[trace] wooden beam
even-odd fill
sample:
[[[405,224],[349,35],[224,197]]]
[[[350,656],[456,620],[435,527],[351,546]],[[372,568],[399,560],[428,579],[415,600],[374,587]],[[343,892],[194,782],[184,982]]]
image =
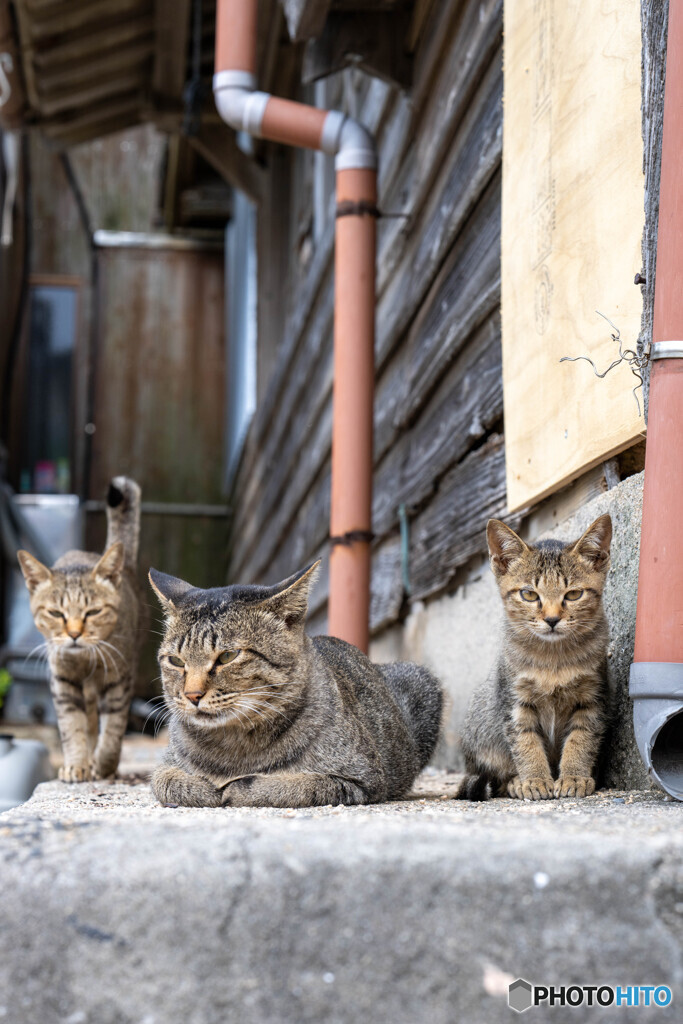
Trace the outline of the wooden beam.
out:
[[[103,53],[123,47],[142,39],[152,39],[154,32],[154,21],[150,14],[146,16],[126,19],[124,23],[89,33],[86,38],[76,38],[62,37],[58,39],[47,49],[34,53],[33,60],[38,73],[52,69],[70,67],[74,61],[91,58]]]
[[[281,0],[291,41],[300,41],[307,40],[316,36],[321,32],[330,7],[330,0]]]
[[[132,125],[140,122],[140,93],[136,91],[132,93],[116,97],[107,102],[97,104],[91,107],[81,108],[78,113],[43,119],[38,122],[38,127],[52,138],[77,137],[83,132],[83,139],[97,137],[97,124],[109,122],[113,119],[128,119]],[[89,134],[94,127],[94,132]]]
[[[405,47],[410,25],[410,11],[403,10],[394,12],[330,13],[318,37],[308,41],[305,51],[302,74],[302,80],[307,83],[343,70],[347,66],[357,67],[392,84],[397,84],[404,89],[409,89],[412,79],[412,60]]]
[[[146,83],[146,77],[140,68],[135,68],[130,73],[83,83],[79,88],[39,97],[38,110],[42,116],[47,117],[68,111],[75,111],[78,116],[84,104],[103,99],[109,100],[124,94],[129,94],[136,91],[141,94]]]
[[[29,10],[25,0],[21,4],[25,7],[30,30],[30,37],[35,42],[65,35],[86,29],[90,26],[100,28],[103,23],[117,24],[122,19],[148,13],[150,5],[149,0],[91,0],[87,3],[79,5],[59,4],[54,10],[50,10],[44,17],[39,17]]]
[[[31,41],[31,19],[25,5],[25,0],[17,0],[15,7],[17,18],[25,85],[29,104],[34,110],[38,110],[38,93],[33,59],[34,53]]]
[[[264,171],[238,147],[234,134],[227,126],[221,127],[202,126],[198,134],[189,138],[189,142],[197,151],[229,184],[243,192],[254,202],[260,202],[264,192]]]
[[[41,96],[62,92],[67,92],[69,88],[83,83],[90,84],[105,76],[115,74],[123,70],[129,70],[146,62],[154,51],[152,37],[131,40],[126,46],[104,54],[100,53],[92,55],[89,50],[87,56],[69,62],[55,69],[41,72],[39,76],[39,85]]]
[[[176,98],[180,97],[186,80],[188,44],[190,35],[190,16],[192,5],[191,0],[174,0],[173,4],[165,0],[155,0],[154,17],[156,41],[153,77],[153,88],[155,93]]]
[[[425,24],[433,6],[435,0],[417,0],[414,4],[411,19],[411,24],[407,39],[407,45],[408,51],[412,53],[416,48],[423,31]]]
[[[135,127],[142,122],[136,105],[125,111],[104,117],[96,122],[84,123],[72,126],[47,122],[40,126],[45,135],[54,145],[58,149],[68,148],[101,138],[107,135]]]

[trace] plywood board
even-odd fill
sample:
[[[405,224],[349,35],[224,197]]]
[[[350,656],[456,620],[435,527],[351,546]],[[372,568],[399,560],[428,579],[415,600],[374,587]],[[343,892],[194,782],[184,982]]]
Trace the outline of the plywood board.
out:
[[[625,347],[635,348],[642,309],[641,289],[634,285],[634,276],[641,268],[641,239],[644,221],[644,189],[640,107],[641,63],[640,0],[601,0],[600,4],[573,0],[506,0],[505,9],[502,273],[503,364],[508,505],[512,511],[550,494],[589,467],[632,444],[645,430],[631,391],[636,381],[625,364],[599,380],[587,362],[559,363],[562,356],[590,355],[601,372],[617,356],[609,325],[595,311],[600,310],[619,327]]]

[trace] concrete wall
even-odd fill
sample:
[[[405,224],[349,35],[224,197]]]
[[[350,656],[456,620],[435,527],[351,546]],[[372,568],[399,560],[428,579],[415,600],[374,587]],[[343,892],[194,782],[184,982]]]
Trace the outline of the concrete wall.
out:
[[[372,641],[371,656],[378,661],[400,659],[413,660],[426,665],[440,677],[449,695],[442,738],[433,763],[443,767],[462,768],[459,734],[471,692],[495,668],[503,609],[488,563],[482,559],[469,565],[460,586],[454,593],[427,603],[416,602],[403,626],[394,626]],[[632,726],[632,710],[628,692],[628,679],[633,650],[636,605],[640,527],[642,511],[642,473],[629,478],[591,500],[553,529],[540,534],[566,540],[578,537],[597,516],[609,511],[613,521],[612,563],[604,598],[610,626],[609,667],[610,679],[615,695],[616,716],[607,769],[608,785],[620,788],[648,788],[649,782],[635,745]],[[526,540],[539,539],[521,528]]]

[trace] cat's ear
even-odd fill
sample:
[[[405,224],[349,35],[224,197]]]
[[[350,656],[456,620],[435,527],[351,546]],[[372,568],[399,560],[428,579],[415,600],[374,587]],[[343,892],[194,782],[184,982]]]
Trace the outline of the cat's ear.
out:
[[[610,547],[612,535],[612,522],[609,514],[604,514],[595,520],[578,541],[573,544],[571,550],[590,564],[592,568],[603,572],[609,567]]]
[[[264,602],[268,609],[282,618],[287,626],[294,626],[301,625],[305,621],[308,609],[308,598],[311,587],[317,577],[321,562],[319,560],[273,587],[274,594]]]
[[[487,539],[491,568],[496,576],[502,576],[506,574],[511,564],[529,550],[528,545],[509,527],[499,520],[491,519],[487,525]]]
[[[173,610],[180,600],[191,591],[196,589],[191,584],[152,568],[148,572],[148,578],[151,585],[165,610]]]
[[[124,566],[125,556],[125,551],[122,541],[117,541],[106,550],[94,567],[92,571],[92,575],[95,579],[112,583],[115,587],[119,587]]]
[[[18,561],[28,589],[30,594],[33,594],[36,589],[41,583],[50,581],[52,577],[50,570],[36,558],[24,550],[18,550],[17,555]]]

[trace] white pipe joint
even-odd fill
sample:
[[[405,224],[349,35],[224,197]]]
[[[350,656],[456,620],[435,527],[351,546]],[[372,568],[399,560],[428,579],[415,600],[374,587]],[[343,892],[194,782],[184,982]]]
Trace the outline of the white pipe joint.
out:
[[[253,136],[261,137],[261,128],[266,106],[271,96],[255,89],[256,79],[250,72],[228,70],[215,73],[213,83],[214,97],[217,109],[222,119],[237,131],[244,131]]]
[[[237,131],[244,131],[255,137],[262,137],[262,125],[266,107],[271,97],[267,93],[256,91],[256,77],[249,72],[234,70],[225,70],[215,73],[213,80],[214,97],[217,109],[222,119]],[[332,110],[327,113],[321,135],[320,147],[323,152],[335,156],[335,170],[363,168],[377,169],[377,152],[374,138],[365,126],[339,111]]]
[[[377,152],[374,137],[364,125],[339,111],[331,110],[326,117],[321,138],[321,148],[323,152],[335,156],[335,170],[367,168],[377,169]]]

